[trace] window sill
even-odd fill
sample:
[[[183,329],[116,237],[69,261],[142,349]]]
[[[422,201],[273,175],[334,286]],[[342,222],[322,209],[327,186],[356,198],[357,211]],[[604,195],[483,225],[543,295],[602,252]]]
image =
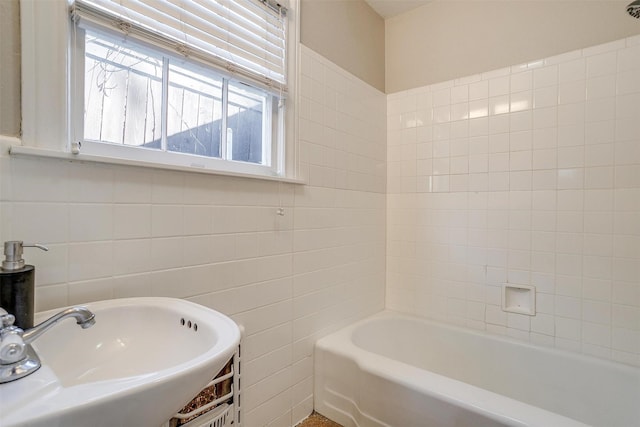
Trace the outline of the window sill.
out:
[[[295,184],[306,184],[306,182],[300,179],[268,175],[261,175],[229,171],[225,171],[203,168],[174,165],[106,156],[81,153],[77,154],[34,147],[29,147],[18,145],[12,145],[9,149],[10,156],[17,156],[36,157],[57,159],[75,162],[88,162],[150,168],[204,174],[227,176],[281,182]]]

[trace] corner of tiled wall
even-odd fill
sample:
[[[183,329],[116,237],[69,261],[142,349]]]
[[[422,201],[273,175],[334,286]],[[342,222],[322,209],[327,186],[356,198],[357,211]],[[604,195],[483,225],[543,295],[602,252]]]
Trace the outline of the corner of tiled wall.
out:
[[[387,115],[388,132],[387,307],[513,337],[544,346],[552,346],[636,365],[640,363],[640,133],[637,126],[640,115],[640,36],[636,36],[554,57],[389,95]],[[537,289],[538,314],[532,317],[501,311],[501,283],[534,285]]]

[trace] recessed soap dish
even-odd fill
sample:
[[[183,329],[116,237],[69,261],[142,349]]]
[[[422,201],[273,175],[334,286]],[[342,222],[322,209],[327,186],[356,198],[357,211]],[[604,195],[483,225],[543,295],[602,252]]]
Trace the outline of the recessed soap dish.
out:
[[[502,287],[502,311],[528,315],[532,316],[536,314],[535,299],[535,288],[534,286],[505,283]]]

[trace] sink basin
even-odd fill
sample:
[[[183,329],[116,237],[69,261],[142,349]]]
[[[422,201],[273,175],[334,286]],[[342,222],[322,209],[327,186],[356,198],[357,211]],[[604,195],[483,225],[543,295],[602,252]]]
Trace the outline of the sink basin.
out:
[[[81,329],[71,318],[62,321],[36,340],[33,345],[42,362],[42,368],[25,378],[0,385],[0,427],[25,426],[33,427],[106,426],[160,426],[199,392],[228,361],[238,346],[240,335],[238,327],[231,319],[211,309],[184,300],[168,298],[128,298],[91,303],[84,305],[96,314],[96,324],[88,329]],[[36,315],[36,324],[60,311],[54,310]]]

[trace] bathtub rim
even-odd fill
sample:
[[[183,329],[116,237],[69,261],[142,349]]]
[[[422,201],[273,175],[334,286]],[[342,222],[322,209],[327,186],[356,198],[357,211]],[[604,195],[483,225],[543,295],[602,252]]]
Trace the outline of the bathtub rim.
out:
[[[318,340],[315,345],[316,350],[328,351],[351,360],[362,370],[396,383],[415,391],[463,408],[499,422],[512,426],[536,425],[540,426],[555,425],[562,420],[562,427],[584,427],[589,426],[582,422],[483,388],[405,363],[364,349],[355,344],[353,337],[355,330],[367,323],[382,319],[402,319],[431,325],[467,335],[473,335],[553,355],[572,358],[638,376],[638,368],[636,367],[560,349],[538,346],[512,338],[494,334],[484,331],[474,330],[429,319],[389,310],[384,310],[349,325]],[[321,385],[322,381],[319,377],[316,381],[315,399],[319,402],[322,392]],[[518,419],[511,416],[514,412],[518,414]],[[351,402],[361,411],[357,402]],[[317,367],[320,362],[317,357],[315,363]]]

